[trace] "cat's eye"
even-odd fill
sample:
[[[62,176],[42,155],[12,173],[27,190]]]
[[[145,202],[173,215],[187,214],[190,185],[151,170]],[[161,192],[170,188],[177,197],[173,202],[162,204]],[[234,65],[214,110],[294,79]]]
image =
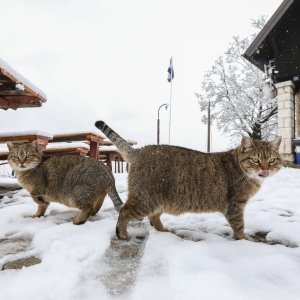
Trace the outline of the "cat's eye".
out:
[[[11,158],[16,159],[19,157],[16,155],[11,155]]]
[[[259,163],[259,159],[255,157],[253,157],[249,159],[251,160],[251,161],[256,164]]]
[[[271,158],[269,159],[269,163],[272,163],[270,164],[275,163],[276,159],[277,158]]]
[[[26,158],[31,158],[33,156],[29,154],[28,155],[27,153]]]

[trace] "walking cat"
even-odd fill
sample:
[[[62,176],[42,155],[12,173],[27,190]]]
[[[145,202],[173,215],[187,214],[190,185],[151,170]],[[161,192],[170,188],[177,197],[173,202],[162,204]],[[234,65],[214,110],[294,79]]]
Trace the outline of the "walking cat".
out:
[[[162,212],[176,215],[188,212],[220,212],[224,214],[232,228],[236,239],[251,239],[244,234],[244,223],[243,214],[246,203],[259,189],[265,178],[277,172],[282,167],[282,161],[278,153],[281,137],[277,138],[270,142],[253,140],[247,137],[243,137],[240,145],[235,149],[229,151],[210,154],[180,147],[164,145],[152,145],[137,149],[133,148],[106,124],[102,121],[98,121],[94,124],[116,145],[123,156],[130,164],[128,183],[128,199],[122,208],[119,216],[116,231],[117,236],[121,239],[128,239],[127,226],[129,220],[142,218],[148,216],[152,225],[159,231],[166,231],[160,219]]]
[[[37,146],[36,142],[25,144],[18,144],[8,143],[9,152],[8,161],[10,165],[15,171],[20,185],[28,190],[33,200],[38,204],[38,209],[34,217],[39,217],[43,216],[50,202],[57,202],[70,207],[78,208],[81,212],[72,220],[75,225],[84,223],[90,215],[95,215],[100,209],[107,194],[110,196],[117,211],[119,211],[123,204],[116,191],[114,178],[111,172],[102,162],[89,158],[77,156],[53,156],[47,157],[37,150]]]

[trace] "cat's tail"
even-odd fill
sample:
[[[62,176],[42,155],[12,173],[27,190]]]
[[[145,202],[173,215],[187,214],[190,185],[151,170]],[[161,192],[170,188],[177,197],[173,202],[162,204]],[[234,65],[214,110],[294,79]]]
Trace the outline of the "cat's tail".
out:
[[[119,196],[115,187],[115,184],[114,184],[112,185],[111,185],[107,192],[112,201],[115,208],[117,212],[121,212],[120,211],[122,207],[123,203]]]
[[[121,137],[103,121],[96,121],[95,126],[103,132],[107,137],[119,150],[121,154],[126,161],[130,163],[132,161],[134,154],[136,151],[128,142]]]

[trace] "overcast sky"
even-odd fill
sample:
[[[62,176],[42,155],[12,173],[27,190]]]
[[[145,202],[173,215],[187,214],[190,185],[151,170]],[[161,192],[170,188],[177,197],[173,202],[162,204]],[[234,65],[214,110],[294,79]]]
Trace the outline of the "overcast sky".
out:
[[[47,94],[48,100],[41,108],[0,111],[0,131],[12,131],[37,129],[51,131],[69,131],[94,129],[95,120],[102,119],[123,136],[137,140],[140,145],[156,143],[156,128],[157,110],[160,105],[169,101],[170,85],[167,80],[167,71],[170,57],[173,56],[175,77],[173,82],[172,119],[171,143],[200,150],[206,150],[206,128],[201,122],[201,115],[195,94],[200,88],[204,73],[226,49],[233,35],[247,36],[252,32],[250,20],[264,14],[270,17],[280,4],[282,0],[254,0],[250,1],[232,0],[223,1],[175,0],[52,0],[0,0],[0,22],[1,26],[0,57]],[[229,141],[213,129],[212,140],[212,150],[217,151],[230,147]],[[168,112],[161,109],[161,142],[168,143]]]

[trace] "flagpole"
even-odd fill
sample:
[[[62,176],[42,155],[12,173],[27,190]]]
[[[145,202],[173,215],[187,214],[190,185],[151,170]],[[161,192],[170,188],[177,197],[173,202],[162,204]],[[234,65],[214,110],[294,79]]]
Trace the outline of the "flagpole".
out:
[[[169,116],[169,129],[168,144],[170,144],[171,138],[171,129],[172,113],[172,90],[173,74],[173,57],[171,57],[171,63],[170,65],[171,69],[170,80],[171,78],[170,85],[170,100],[169,107],[170,105]]]
[[[174,80],[171,80],[170,85],[171,83],[170,88],[170,103],[169,101],[170,105],[169,103],[170,108],[169,113],[169,135],[168,142],[170,145],[171,135],[171,128],[172,112],[172,81]]]

